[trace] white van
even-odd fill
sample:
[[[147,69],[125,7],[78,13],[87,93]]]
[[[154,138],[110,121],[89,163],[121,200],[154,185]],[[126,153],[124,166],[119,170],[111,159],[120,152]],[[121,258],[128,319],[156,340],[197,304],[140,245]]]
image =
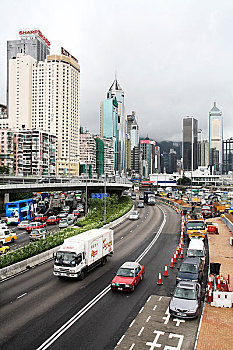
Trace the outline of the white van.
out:
[[[206,253],[204,244],[202,239],[194,238],[193,237],[190,241],[187,252],[187,257],[200,257],[203,262],[205,263],[205,259]]]

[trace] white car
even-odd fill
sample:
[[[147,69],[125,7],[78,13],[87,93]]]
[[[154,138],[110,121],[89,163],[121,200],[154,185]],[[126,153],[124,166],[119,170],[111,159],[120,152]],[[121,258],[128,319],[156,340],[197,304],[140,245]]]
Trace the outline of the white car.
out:
[[[24,220],[20,222],[17,227],[19,228],[17,229],[26,229],[26,228],[29,224],[30,222],[28,220]]]
[[[61,219],[59,223],[59,228],[67,228],[69,226],[69,222],[68,222],[67,218],[63,218],[65,219]]]
[[[138,220],[139,218],[139,213],[140,212],[135,211],[131,212],[131,213],[129,217],[130,220]]]

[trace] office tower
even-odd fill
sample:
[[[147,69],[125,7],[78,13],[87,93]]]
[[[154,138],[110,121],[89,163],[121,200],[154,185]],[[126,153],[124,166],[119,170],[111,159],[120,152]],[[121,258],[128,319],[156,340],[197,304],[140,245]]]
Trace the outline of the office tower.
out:
[[[127,121],[125,115],[124,95],[124,91],[122,89],[115,76],[115,79],[108,91],[107,96],[108,99],[116,98],[118,105],[118,142],[119,140],[118,147],[118,152],[119,156],[118,161],[118,169],[119,173],[126,173],[127,163],[126,154],[127,156],[126,143],[127,125]]]
[[[103,138],[109,138],[113,140],[114,154],[114,170],[115,172],[119,170],[118,149],[119,145],[118,136],[118,103],[115,96],[111,98],[106,99],[100,103],[100,137]]]
[[[96,143],[95,138],[91,132],[87,131],[83,131],[83,128],[80,128],[79,143],[79,162],[84,165],[84,171],[87,172],[91,178],[92,174],[96,172]]]
[[[212,166],[216,173],[222,173],[223,151],[223,120],[222,113],[216,106],[216,102],[214,102],[214,107],[210,110],[209,115],[209,157],[210,165]]]
[[[135,118],[132,125],[131,126],[131,149],[131,168],[132,172],[138,176],[139,176],[140,172],[140,163],[139,165],[140,160],[140,156],[139,137],[139,127]]]
[[[144,140],[140,140],[140,151],[142,155],[142,159],[143,169],[142,174],[144,177],[148,177],[151,174],[155,172],[155,141],[149,140],[148,138]]]
[[[79,100],[80,82],[80,67],[77,60],[62,48],[63,55],[48,55],[46,61],[37,61],[30,56],[25,54],[17,54],[16,58],[10,60],[9,67],[9,125],[20,129],[24,126],[25,129],[39,129],[53,133],[57,138],[56,156],[57,166],[57,175],[79,175],[78,165],[79,145],[79,125],[80,117],[79,108],[80,104]]]
[[[202,129],[198,129],[198,150],[197,165],[200,166],[208,166],[209,164],[209,142],[208,142],[206,133],[201,130]]]
[[[155,172],[160,173],[161,171],[161,159],[160,148],[159,146],[155,146]]]
[[[28,29],[24,30],[20,30],[19,33],[20,39],[16,40],[11,40],[7,41],[7,105],[8,103],[9,77],[8,73],[9,69],[9,59],[16,58],[18,53],[26,54],[34,58],[37,62],[45,60],[47,55],[49,55],[50,51],[50,43],[41,32],[39,29],[35,29],[31,30]]]
[[[183,170],[186,171],[192,171],[197,169],[197,146],[198,134],[197,136],[198,130],[198,122],[195,118],[191,117],[186,117],[184,118],[183,119]]]
[[[130,173],[131,173],[131,127],[135,119],[135,113],[133,110],[131,115],[127,115],[127,137],[126,141],[127,153],[127,172]]]
[[[36,60],[30,56],[23,53],[18,53],[16,57],[9,60],[9,84],[8,107],[8,122],[10,128],[16,128],[23,129],[21,128],[31,129],[32,125],[32,94],[33,90],[32,79],[32,68],[34,63],[36,63]]]
[[[233,172],[233,137],[230,137],[232,138],[223,141],[223,174],[228,174],[229,171]]]

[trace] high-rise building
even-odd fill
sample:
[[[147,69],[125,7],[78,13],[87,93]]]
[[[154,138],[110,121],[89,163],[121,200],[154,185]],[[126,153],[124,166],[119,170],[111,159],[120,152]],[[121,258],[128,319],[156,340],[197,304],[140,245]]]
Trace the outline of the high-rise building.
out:
[[[9,122],[7,113],[7,109],[6,105],[0,104],[0,129],[8,129],[9,127]]]
[[[103,138],[107,138],[112,139],[113,143],[114,151],[114,170],[115,172],[119,170],[119,162],[118,149],[119,145],[118,136],[118,103],[116,99],[116,97],[112,96],[114,97],[106,99],[100,103],[100,137]]]
[[[83,128],[79,128],[81,129],[79,139],[79,158],[80,164],[85,164],[85,170],[89,168],[89,175],[91,175],[96,172],[96,144],[95,137],[88,131],[83,132]]]
[[[198,148],[197,165],[200,166],[208,166],[209,164],[209,142],[208,142],[206,133],[204,131],[200,129],[198,129]]]
[[[183,119],[183,169],[185,171],[192,171],[197,169],[197,152],[198,134],[197,136],[198,130],[198,122],[195,118],[191,117],[186,117],[184,118]]]
[[[140,151],[142,155],[143,170],[142,174],[144,177],[148,177],[151,174],[155,172],[155,141],[149,140],[148,138],[144,140],[140,140]]]
[[[17,59],[11,59],[9,65],[10,72],[9,77],[9,125],[20,129],[24,126],[27,129],[39,129],[53,133],[57,138],[56,156],[57,162],[57,174],[62,176],[66,174],[75,175],[79,174],[78,164],[79,148],[79,129],[80,115],[79,110],[80,104],[79,100],[80,82],[80,67],[76,59],[63,49],[64,54],[58,55],[48,55],[46,61],[37,62],[31,56],[24,54],[17,54]],[[16,76],[19,71],[19,77]]]
[[[11,40],[7,41],[7,105],[8,103],[9,76],[8,74],[9,70],[9,59],[16,58],[18,53],[21,53],[33,57],[37,62],[45,60],[50,53],[50,43],[41,32],[39,29],[35,29],[31,30],[28,29],[24,30],[20,30],[19,33],[20,39],[16,40]]]
[[[230,137],[232,138],[223,141],[223,172],[224,174],[228,174],[229,171],[233,172],[233,137]]]
[[[209,160],[210,164],[217,174],[218,173],[222,173],[223,151],[223,120],[222,113],[216,106],[216,102],[214,102],[214,107],[210,110],[209,115]]]
[[[131,173],[131,127],[135,119],[135,113],[133,110],[131,115],[127,115],[127,138],[126,142],[127,150],[127,172],[130,173]]]
[[[118,165],[119,163],[118,169],[119,173],[126,173],[127,165],[127,136],[126,138],[127,132],[127,121],[125,115],[124,94],[124,92],[120,85],[115,76],[115,79],[108,91],[107,96],[108,99],[116,98],[118,105],[118,139],[119,143],[118,152],[119,156],[118,161]]]
[[[36,64],[36,60],[32,57],[23,53],[18,53],[15,58],[9,59],[9,78],[8,111],[8,122],[10,128],[14,128],[23,129],[21,128],[31,129],[32,125],[32,97],[34,89],[32,78],[32,74],[33,64]]]

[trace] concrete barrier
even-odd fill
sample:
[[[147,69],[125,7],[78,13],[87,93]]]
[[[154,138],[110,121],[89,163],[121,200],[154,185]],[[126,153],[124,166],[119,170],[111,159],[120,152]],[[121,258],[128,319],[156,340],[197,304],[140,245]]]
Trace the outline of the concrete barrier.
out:
[[[230,230],[233,234],[233,224],[223,213],[221,216],[221,219],[226,225]]]
[[[226,292],[218,291],[214,291],[213,294],[213,302],[211,302],[211,306],[218,307],[223,307],[228,308],[233,307],[233,292]]]
[[[10,277],[14,275],[16,275],[24,271],[40,264],[48,260],[52,259],[53,255],[61,247],[59,246],[49,250],[32,257],[4,268],[3,267],[0,271],[0,281]],[[133,207],[130,211],[118,219],[102,227],[104,228],[108,228],[112,229],[116,227],[126,220],[132,211]]]

